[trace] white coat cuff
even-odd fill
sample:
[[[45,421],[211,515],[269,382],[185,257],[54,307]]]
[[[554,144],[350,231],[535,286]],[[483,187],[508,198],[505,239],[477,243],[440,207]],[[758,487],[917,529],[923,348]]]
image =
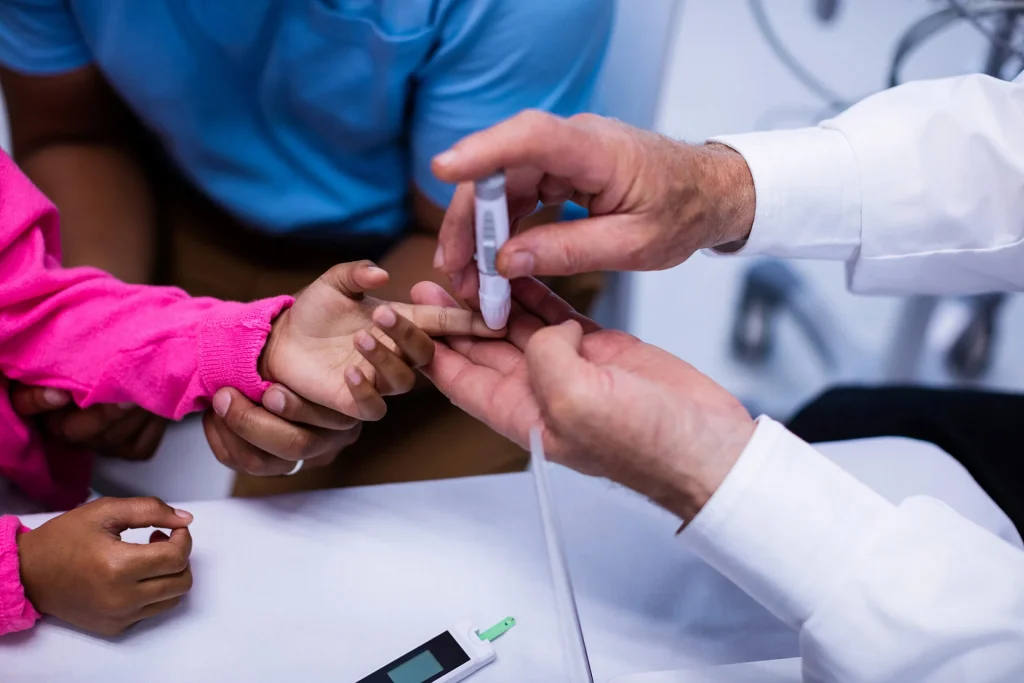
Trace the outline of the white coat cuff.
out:
[[[724,136],[712,140],[732,148],[743,156],[752,174],[755,188],[755,216],[750,237],[742,248],[732,254],[849,261],[857,254],[861,235],[861,193],[856,159],[848,142],[841,132],[822,127]]]
[[[752,440],[717,492],[680,535],[691,550],[795,630],[801,627],[845,576],[886,515],[896,508],[775,421],[761,416]]]

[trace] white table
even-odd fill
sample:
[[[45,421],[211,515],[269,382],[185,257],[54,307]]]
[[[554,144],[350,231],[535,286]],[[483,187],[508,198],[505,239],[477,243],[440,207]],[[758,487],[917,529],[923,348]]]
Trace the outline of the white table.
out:
[[[520,624],[497,642],[498,662],[477,675],[472,683],[551,683],[562,680],[553,598],[529,475],[506,476],[313,493],[272,499],[209,501],[185,507],[195,513],[194,588],[182,608],[141,625],[116,640],[99,640],[49,621],[30,632],[0,639],[0,668],[4,681],[205,682],[240,680],[351,683],[461,619],[472,618],[483,628],[511,614]],[[631,493],[558,469],[553,479],[583,623],[597,681],[603,682],[622,675],[796,656],[796,636],[724,579],[690,555],[674,537],[677,521]],[[1019,542],[1009,522],[952,460],[929,446],[891,439],[825,447],[831,457],[892,499],[920,492],[939,496],[984,527]]]

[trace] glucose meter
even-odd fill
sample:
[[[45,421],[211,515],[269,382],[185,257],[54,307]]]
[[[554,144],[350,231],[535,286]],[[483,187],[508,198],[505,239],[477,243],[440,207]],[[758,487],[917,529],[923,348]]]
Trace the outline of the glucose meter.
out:
[[[509,618],[483,633],[479,633],[469,622],[463,622],[415,648],[363,679],[357,683],[455,683],[463,680],[495,660],[496,656],[491,642],[514,625],[516,620]]]

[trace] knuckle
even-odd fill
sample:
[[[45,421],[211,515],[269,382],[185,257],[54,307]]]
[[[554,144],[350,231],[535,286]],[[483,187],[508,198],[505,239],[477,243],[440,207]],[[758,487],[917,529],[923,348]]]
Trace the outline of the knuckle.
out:
[[[443,306],[438,309],[437,318],[438,329],[442,331],[447,331],[451,322],[450,317],[451,312],[449,308]]]
[[[590,112],[574,114],[569,120],[571,123],[578,124],[585,126],[591,125],[604,120],[604,117]]]
[[[252,410],[241,401],[236,398],[232,403],[224,417],[225,422],[232,431],[237,432],[248,432],[253,428],[255,421],[254,411]]]
[[[148,514],[155,515],[164,512],[167,506],[162,500],[154,496],[148,496],[135,499],[134,505],[138,511],[144,514]]]
[[[101,565],[102,572],[107,581],[118,581],[128,573],[129,564],[121,554],[110,554],[103,558]]]
[[[549,126],[555,120],[553,115],[538,109],[527,109],[520,115],[522,120],[531,127],[540,127]]]

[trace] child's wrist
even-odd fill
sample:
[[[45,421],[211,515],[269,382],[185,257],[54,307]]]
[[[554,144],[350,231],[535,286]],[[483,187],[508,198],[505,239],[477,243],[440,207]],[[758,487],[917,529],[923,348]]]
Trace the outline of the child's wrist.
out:
[[[271,330],[267,336],[266,341],[257,361],[257,370],[260,377],[267,382],[276,382],[272,361],[279,337],[280,330],[287,324],[287,320],[290,310],[290,307],[281,311],[271,322]]]

